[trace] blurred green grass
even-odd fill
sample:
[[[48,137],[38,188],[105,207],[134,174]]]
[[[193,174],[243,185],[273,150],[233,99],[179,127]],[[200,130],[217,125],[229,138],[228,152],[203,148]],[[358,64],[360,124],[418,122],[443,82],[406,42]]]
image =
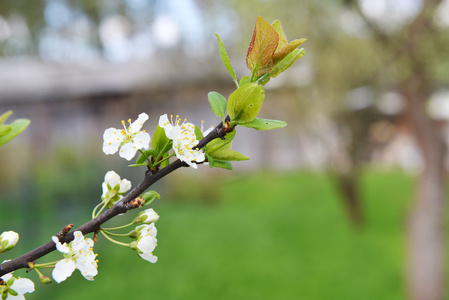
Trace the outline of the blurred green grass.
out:
[[[362,187],[366,225],[360,229],[353,229],[348,222],[338,194],[326,174],[306,172],[278,173],[269,172],[241,175],[225,181],[219,188],[219,201],[195,201],[187,199],[193,194],[176,194],[178,199],[161,199],[155,208],[162,218],[157,222],[158,234],[158,246],[154,253],[160,259],[155,265],[145,262],[129,249],[112,245],[100,240],[94,249],[99,255],[99,273],[93,282],[86,281],[77,270],[67,282],[45,286],[36,282],[36,292],[26,299],[95,299],[101,297],[112,299],[327,299],[404,299],[405,245],[405,230],[407,210],[411,197],[413,181],[402,172],[380,172],[370,171],[363,176]],[[34,273],[31,278],[38,281]],[[193,190],[202,188],[193,186]]]

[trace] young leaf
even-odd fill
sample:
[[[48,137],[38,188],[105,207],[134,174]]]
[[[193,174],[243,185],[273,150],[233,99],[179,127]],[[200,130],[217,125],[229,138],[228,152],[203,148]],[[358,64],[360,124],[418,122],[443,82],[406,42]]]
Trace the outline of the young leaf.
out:
[[[261,17],[257,17],[255,28],[252,39],[249,46],[246,58],[246,62],[247,66],[251,71],[254,78],[254,74],[259,76],[270,71],[273,65],[272,57],[278,45],[279,39],[279,35],[271,25]]]
[[[208,99],[211,106],[212,111],[219,117],[224,121],[227,103],[226,98],[220,94],[216,92],[209,92],[208,95]]]
[[[8,135],[11,131],[12,129],[10,125],[0,125],[0,137],[3,136]]]
[[[233,130],[233,131],[227,134],[226,135],[224,140],[217,138],[208,143],[204,148],[204,150],[207,155],[211,155],[216,151],[222,148],[231,143],[234,138],[236,134],[236,130]]]
[[[142,197],[145,201],[144,205],[148,205],[152,203],[155,199],[160,199],[160,194],[155,191],[149,191],[141,195]]]
[[[161,163],[161,167],[164,168],[170,164],[169,159],[167,159],[166,158],[169,156],[169,152],[165,152],[162,158],[162,159],[166,159]]]
[[[249,158],[242,154],[236,151],[231,150],[230,147],[226,146],[219,150],[214,152],[211,156],[212,156],[215,162],[218,161],[238,161],[249,160]]]
[[[200,141],[201,140],[204,138],[203,133],[202,133],[200,128],[199,127],[195,125],[195,133],[196,139]]]
[[[223,161],[215,160],[214,163],[214,167],[222,168],[228,170],[232,170],[232,163],[228,161]]]
[[[142,164],[146,161],[147,157],[150,157],[154,155],[154,150],[152,149],[148,149],[143,151],[145,155],[144,156],[141,152],[140,154],[136,161],[136,165],[138,165]]]
[[[304,42],[307,40],[305,39],[300,39],[294,40],[289,43],[288,42],[280,21],[279,20],[275,20],[271,25],[278,34],[279,36],[279,42],[277,47],[273,55],[273,64],[275,65],[290,53],[298,47]]]
[[[227,109],[229,115],[232,121],[239,123],[244,123],[251,122],[258,114],[261,108],[264,97],[264,92],[262,86],[255,83],[251,83],[240,87],[230,95],[228,100]]]
[[[151,144],[153,151],[154,149],[154,154],[152,154],[156,157],[160,157],[160,156],[171,148],[172,144],[171,140],[166,137],[165,130],[161,127],[158,124],[151,140]]]
[[[280,61],[270,73],[269,75],[274,78],[287,69],[298,59],[304,56],[305,52],[303,48],[299,49],[296,49],[289,54]],[[262,81],[261,84],[263,84]]]
[[[11,129],[10,133],[6,135],[0,137],[0,146],[8,142],[12,139],[14,138],[22,132],[27,128],[31,121],[28,119],[17,119],[10,124],[8,125],[12,128]]]
[[[251,81],[250,77],[246,76],[242,77],[239,83],[239,86],[242,86],[246,84],[251,83]]]
[[[218,42],[220,56],[222,60],[223,63],[233,79],[237,86],[238,88],[238,85],[236,75],[234,70],[231,64],[227,53],[223,42],[218,34],[216,34],[216,35]]]
[[[6,112],[1,115],[0,116],[0,125],[4,123],[11,114],[12,116],[13,111],[8,111]]]
[[[246,127],[253,128],[257,130],[268,130],[285,127],[287,123],[283,121],[266,119],[256,117],[253,121],[246,123],[240,123],[239,125]]]
[[[213,168],[214,166],[214,160],[211,156],[206,154],[205,156],[210,168]]]

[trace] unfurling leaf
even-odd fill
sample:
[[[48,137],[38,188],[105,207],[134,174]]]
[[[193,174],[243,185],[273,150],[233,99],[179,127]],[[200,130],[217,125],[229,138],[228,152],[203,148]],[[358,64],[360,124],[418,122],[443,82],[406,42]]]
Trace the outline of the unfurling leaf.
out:
[[[211,106],[212,111],[219,117],[224,121],[227,103],[226,98],[220,94],[216,92],[209,92],[208,95],[208,99]]]
[[[252,79],[255,76],[253,75],[260,76],[268,72],[272,69],[273,65],[273,55],[278,46],[279,39],[279,35],[271,25],[261,17],[259,16],[256,21],[255,29],[249,46],[246,58],[246,63],[252,74]]]
[[[273,64],[275,65],[279,62],[285,57],[302,44],[302,43],[306,41],[306,39],[300,39],[294,40],[289,43],[288,42],[284,32],[280,21],[279,20],[275,20],[271,25],[278,34],[279,36],[279,42],[277,47],[273,55]]]
[[[261,108],[264,98],[264,94],[263,87],[255,83],[250,83],[240,87],[229,96],[227,108],[228,113],[232,121],[238,123],[244,123],[251,122],[258,114]]]
[[[252,121],[247,123],[240,123],[239,125],[246,127],[253,128],[257,130],[268,130],[285,127],[287,123],[283,121],[266,119],[260,118],[256,118]]]

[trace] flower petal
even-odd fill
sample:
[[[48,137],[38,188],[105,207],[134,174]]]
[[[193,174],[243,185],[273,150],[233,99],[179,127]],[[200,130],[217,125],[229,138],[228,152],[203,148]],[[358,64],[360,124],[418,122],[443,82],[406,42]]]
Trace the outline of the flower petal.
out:
[[[119,153],[120,157],[127,159],[128,161],[132,159],[135,155],[137,151],[137,147],[132,143],[126,143],[126,144],[122,146]]]
[[[106,129],[103,135],[104,142],[103,145],[103,152],[106,154],[113,154],[117,152],[120,145],[123,139],[123,135],[122,135],[121,131],[115,128],[109,128],[107,129]]]
[[[76,263],[76,267],[87,280],[93,280],[93,277],[98,274],[97,265],[97,264],[95,260],[95,256],[94,254],[92,259],[92,257],[79,258]]]
[[[136,133],[140,130],[143,125],[143,123],[149,119],[149,116],[145,113],[140,113],[138,117],[129,127],[129,132],[132,134]]]
[[[30,293],[34,292],[35,288],[33,281],[29,280],[31,279],[23,278],[18,278],[20,279],[16,279],[11,286],[11,288],[17,292],[19,294]]]
[[[143,253],[138,255],[140,256],[140,257],[152,263],[156,263],[158,259],[158,257],[153,255],[152,253]]]
[[[65,280],[72,274],[75,269],[75,262],[71,260],[67,259],[63,259],[57,263],[56,264],[52,274],[53,277],[56,282],[59,283]]]
[[[138,132],[134,138],[133,137],[134,145],[139,149],[144,149],[149,147],[150,141],[150,136],[148,133],[144,132]]]
[[[56,236],[52,236],[52,239],[55,244],[58,251],[64,253],[69,253],[69,248],[67,244],[68,243],[61,244]]]
[[[128,191],[131,187],[131,183],[130,181],[126,179],[122,179],[120,183],[120,186],[119,193],[124,193]]]

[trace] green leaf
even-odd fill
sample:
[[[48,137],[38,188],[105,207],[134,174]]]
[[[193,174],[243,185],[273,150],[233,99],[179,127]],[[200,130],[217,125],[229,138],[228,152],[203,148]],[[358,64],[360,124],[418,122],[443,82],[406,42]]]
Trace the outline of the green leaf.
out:
[[[212,111],[219,117],[224,121],[226,110],[227,102],[225,97],[220,94],[216,92],[209,92],[208,95],[208,99],[211,106]]]
[[[242,77],[239,83],[239,86],[242,86],[246,84],[251,83],[251,78],[247,76],[243,76],[245,77]]]
[[[141,195],[145,201],[145,204],[143,205],[148,205],[152,203],[155,199],[160,199],[160,194],[155,191],[149,191]]]
[[[8,135],[11,131],[12,129],[10,125],[0,125],[0,137],[3,136]]]
[[[229,170],[232,170],[232,163],[228,161],[219,161],[215,160],[214,163],[214,167],[221,168]]]
[[[250,83],[240,87],[229,96],[227,108],[228,113],[232,121],[235,121],[237,124],[251,122],[258,114],[261,108],[264,98],[264,94],[263,87],[256,83]]]
[[[199,127],[195,125],[195,133],[196,139],[200,141],[204,138],[203,133],[202,133],[200,128]]]
[[[211,155],[206,154],[205,157],[206,155],[206,159],[208,163],[210,168],[213,168],[214,166],[214,161],[213,157],[209,156]]]
[[[21,133],[27,128],[31,121],[28,119],[17,119],[10,124],[11,130],[9,134],[0,137],[0,146],[8,142],[17,136]]]
[[[298,59],[304,56],[305,55],[305,51],[302,47],[301,49],[295,49],[281,60],[270,73],[270,77],[274,78],[287,69]]]
[[[223,42],[218,34],[216,34],[216,35],[218,42],[220,56],[222,60],[223,63],[233,79],[237,86],[238,88],[237,81],[237,80],[235,72],[231,64],[227,53]]]
[[[145,154],[144,156],[141,152],[136,162],[136,165],[140,165],[141,164],[145,165],[147,164],[143,164],[146,160],[147,157],[150,157],[154,155],[154,150],[152,149],[148,149],[143,151]]]
[[[13,111],[9,110],[11,111],[8,111],[4,113],[0,116],[0,124],[2,124],[6,121],[8,117],[12,115]]]
[[[215,162],[220,161],[238,161],[249,160],[249,158],[242,154],[236,151],[230,149],[230,145],[229,147],[226,146],[216,151],[211,155],[213,158]]]
[[[239,125],[246,127],[253,128],[257,130],[268,130],[285,127],[287,123],[283,121],[266,119],[256,117],[253,121],[246,123],[240,123]]]
[[[165,130],[161,127],[158,125],[151,140],[152,150],[153,148],[154,152],[153,156],[156,158],[161,157],[163,153],[167,152],[172,146],[172,141],[166,137]]]
[[[169,163],[169,159],[164,160],[161,164],[161,167],[164,168],[169,165],[170,161]],[[162,158],[164,159],[168,157],[169,156],[169,152],[165,152]]]
[[[216,151],[226,146],[227,144],[231,143],[235,136],[236,132],[234,129],[233,131],[227,134],[226,135],[224,140],[217,138],[208,143],[207,145],[203,148],[206,154],[210,155]]]

